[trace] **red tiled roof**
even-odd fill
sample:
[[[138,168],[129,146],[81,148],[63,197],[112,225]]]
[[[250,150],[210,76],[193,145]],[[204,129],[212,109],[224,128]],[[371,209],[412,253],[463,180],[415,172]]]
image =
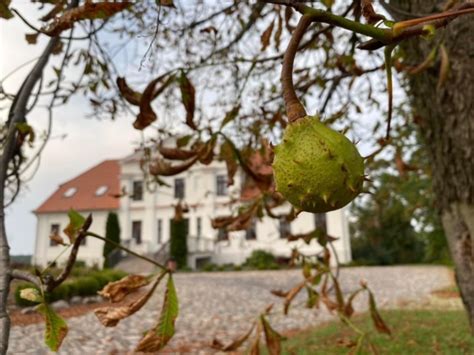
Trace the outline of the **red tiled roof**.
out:
[[[118,160],[105,160],[78,176],[63,184],[41,205],[33,212],[38,213],[60,212],[67,211],[72,208],[78,211],[101,210],[110,210],[119,208],[119,199],[112,196],[119,194],[120,190],[120,181],[119,183],[120,168]],[[108,190],[103,194],[97,197],[96,192],[101,186],[108,186]],[[68,197],[64,195],[67,191],[74,188],[77,190],[72,196]]]

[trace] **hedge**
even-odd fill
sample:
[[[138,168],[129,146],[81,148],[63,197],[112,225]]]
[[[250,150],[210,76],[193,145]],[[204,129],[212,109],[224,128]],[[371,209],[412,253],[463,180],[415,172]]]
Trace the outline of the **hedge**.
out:
[[[96,295],[107,283],[121,279],[127,275],[125,272],[117,270],[105,270],[101,271],[93,271],[87,276],[83,276],[66,281],[60,285],[51,292],[46,295],[47,302],[54,302],[60,300],[68,300],[74,296],[89,296]],[[20,297],[20,290],[27,288],[37,288],[30,283],[21,283],[16,287],[14,295],[16,304],[21,307],[34,306],[36,303],[31,302]]]

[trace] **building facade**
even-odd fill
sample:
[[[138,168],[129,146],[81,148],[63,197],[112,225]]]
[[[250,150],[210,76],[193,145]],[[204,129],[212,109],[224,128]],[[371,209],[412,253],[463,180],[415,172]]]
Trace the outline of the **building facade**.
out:
[[[317,227],[326,229],[328,234],[339,239],[333,243],[339,262],[349,262],[351,258],[350,241],[345,208],[324,214],[300,213],[294,221],[289,224],[284,218],[278,219],[266,217],[252,221],[250,228],[244,231],[228,232],[224,229],[213,229],[211,222],[213,218],[233,215],[238,205],[230,201],[242,200],[243,173],[237,173],[234,184],[228,188],[226,164],[217,160],[209,165],[196,164],[184,173],[161,179],[169,186],[146,186],[140,166],[140,155],[133,154],[121,160],[110,160],[103,162],[64,184],[35,211],[37,218],[37,231],[35,251],[33,262],[39,265],[45,265],[55,259],[63,247],[50,240],[49,236],[65,228],[68,222],[67,211],[72,208],[85,215],[89,213],[93,215],[92,231],[104,236],[106,219],[109,212],[116,212],[119,216],[122,243],[142,254],[153,256],[169,243],[171,223],[175,213],[175,206],[182,200],[188,208],[184,216],[188,225],[188,265],[193,269],[209,262],[220,264],[242,264],[254,250],[265,250],[278,257],[289,258],[292,250],[296,245],[303,253],[314,254],[322,250],[314,240],[308,245],[301,240],[292,242],[287,241],[287,234],[298,234],[310,232]],[[103,241],[87,237],[86,243],[80,248],[78,259],[89,265],[102,265]],[[287,213],[291,207],[287,204],[274,209],[275,215]],[[57,260],[61,263],[67,257],[66,253]]]

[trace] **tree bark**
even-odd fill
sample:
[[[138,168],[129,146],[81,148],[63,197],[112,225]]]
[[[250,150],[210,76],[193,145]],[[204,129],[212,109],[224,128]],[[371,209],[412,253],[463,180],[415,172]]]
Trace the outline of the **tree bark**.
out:
[[[0,161],[0,354],[5,354],[8,348],[8,342],[10,327],[10,321],[7,309],[7,299],[9,292],[11,276],[10,275],[10,265],[9,248],[5,225],[5,191],[6,187],[8,170],[16,148],[17,148],[17,124],[26,120],[26,110],[31,93],[42,74],[44,69],[53,50],[59,42],[59,37],[53,37],[50,40],[43,53],[29,74],[24,81],[15,98],[10,109],[7,125],[7,131],[2,149],[3,149]]]
[[[443,30],[438,30],[435,39],[431,41],[418,38],[401,44],[406,53],[406,61],[412,65],[420,64],[428,55],[436,43],[443,43],[449,56],[449,75],[446,81],[438,88],[440,62],[420,74],[407,76],[408,92],[417,122],[431,161],[433,184],[437,204],[455,267],[456,278],[472,329],[474,334],[474,69],[474,15],[467,15],[454,20]],[[406,12],[419,16],[443,10],[444,1],[430,0],[391,0],[389,4],[395,7],[387,10],[398,20],[406,19]]]

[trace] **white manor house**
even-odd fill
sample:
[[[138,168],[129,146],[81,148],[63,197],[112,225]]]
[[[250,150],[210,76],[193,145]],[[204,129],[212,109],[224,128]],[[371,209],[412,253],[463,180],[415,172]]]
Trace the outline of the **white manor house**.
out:
[[[329,235],[339,238],[333,245],[340,262],[345,263],[351,260],[350,238],[345,208],[324,214],[300,213],[294,221],[289,223],[283,218],[279,220],[267,217],[255,221],[249,230],[229,232],[223,229],[216,230],[211,227],[211,219],[231,215],[238,206],[228,203],[236,197],[245,203],[245,191],[240,191],[244,172],[237,172],[234,185],[227,187],[227,170],[224,162],[215,161],[208,165],[197,163],[190,169],[175,176],[161,178],[171,187],[159,186],[153,191],[146,188],[140,166],[140,155],[135,153],[121,160],[106,160],[61,185],[49,198],[34,211],[37,217],[36,241],[33,259],[35,265],[45,265],[57,258],[64,247],[50,240],[50,235],[63,230],[68,223],[68,211],[72,208],[84,215],[92,213],[94,222],[89,230],[104,236],[108,212],[114,212],[118,214],[121,231],[121,243],[136,251],[151,257],[158,255],[170,241],[170,222],[175,214],[175,207],[181,199],[189,206],[189,210],[184,216],[188,222],[188,266],[195,268],[210,262],[220,265],[229,263],[240,264],[255,250],[265,250],[278,257],[289,258],[292,250],[296,245],[307,254],[317,253],[321,248],[314,240],[308,245],[301,240],[289,242],[286,238],[288,233],[297,234],[311,232],[315,227],[326,228]],[[86,242],[80,247],[78,259],[89,265],[103,265],[103,242],[94,238],[86,238]],[[290,210],[290,204],[275,208],[274,213],[281,214]],[[58,262],[63,262],[67,257],[67,252],[59,257]],[[118,198],[122,190],[128,193]]]

